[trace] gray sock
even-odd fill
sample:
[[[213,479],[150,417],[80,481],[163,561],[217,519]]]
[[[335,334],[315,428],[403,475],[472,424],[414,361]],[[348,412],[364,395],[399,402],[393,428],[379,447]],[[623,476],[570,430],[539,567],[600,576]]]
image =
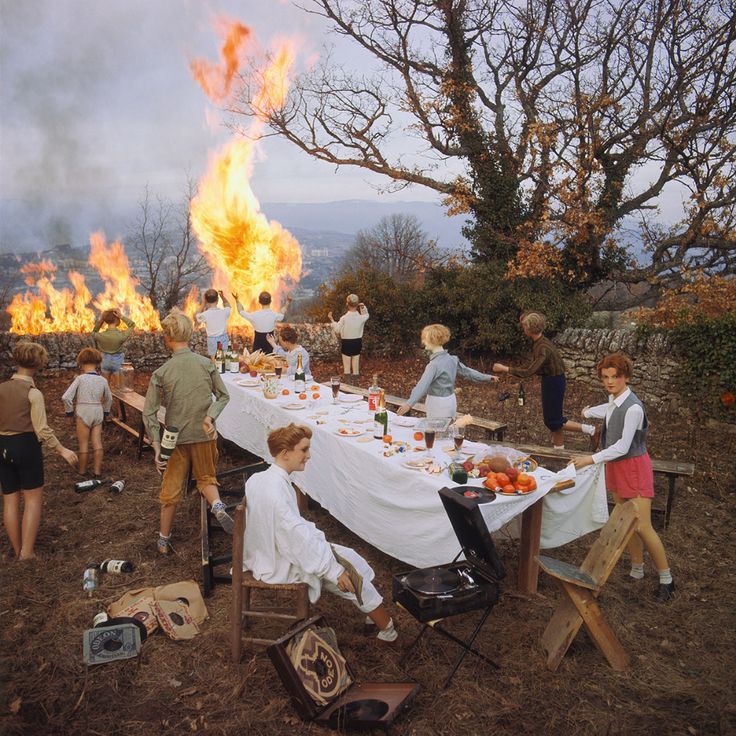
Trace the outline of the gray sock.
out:
[[[631,578],[638,579],[642,579],[644,576],[644,567],[643,563],[639,565],[631,564],[631,569],[629,574]]]

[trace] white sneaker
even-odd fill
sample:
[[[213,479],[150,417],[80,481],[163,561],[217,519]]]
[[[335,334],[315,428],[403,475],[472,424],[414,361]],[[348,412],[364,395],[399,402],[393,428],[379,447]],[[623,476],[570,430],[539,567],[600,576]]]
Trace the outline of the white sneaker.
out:
[[[377,634],[377,638],[382,641],[389,642],[394,642],[398,637],[398,633],[396,630],[392,619],[391,619],[388,626]]]

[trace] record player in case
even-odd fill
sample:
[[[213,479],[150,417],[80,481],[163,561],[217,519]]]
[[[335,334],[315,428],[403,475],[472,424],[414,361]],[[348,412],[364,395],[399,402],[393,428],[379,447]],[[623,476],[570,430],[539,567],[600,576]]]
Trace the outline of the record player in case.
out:
[[[495,494],[482,488],[462,486],[440,489],[439,495],[461,546],[461,551],[455,561],[434,567],[403,572],[393,576],[392,585],[393,601],[404,608],[418,621],[425,625],[403,658],[408,657],[429,626],[442,635],[460,645],[463,650],[445,681],[444,686],[448,685],[466,654],[470,652],[497,668],[495,663],[471,646],[500,596],[500,581],[506,574],[482,515],[479,505],[495,502]],[[480,610],[481,616],[472,635],[466,640],[460,639],[439,625],[441,619]],[[458,560],[461,554],[465,556],[465,560]]]
[[[268,647],[267,651],[298,713],[303,719],[340,729],[367,729],[382,728],[387,731],[399,714],[403,712],[419,691],[420,687],[416,682],[385,683],[370,682],[357,684],[348,663],[328,644],[321,647],[319,643],[305,651],[296,666],[290,655],[293,643],[309,629],[317,633],[327,625],[323,616],[315,616],[299,625]],[[349,683],[343,688],[342,683]]]

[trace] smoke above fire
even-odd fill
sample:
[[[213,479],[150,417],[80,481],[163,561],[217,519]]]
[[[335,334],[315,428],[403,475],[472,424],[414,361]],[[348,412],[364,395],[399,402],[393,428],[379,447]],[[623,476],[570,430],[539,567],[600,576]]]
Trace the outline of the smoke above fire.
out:
[[[258,308],[257,297],[262,290],[271,292],[275,309],[301,276],[302,260],[300,244],[287,230],[264,215],[250,184],[257,144],[266,116],[283,105],[288,89],[288,77],[294,61],[293,45],[282,40],[244,80],[241,71],[246,53],[254,54],[257,50],[253,32],[240,22],[223,18],[216,23],[222,41],[219,64],[197,58],[189,63],[190,71],[208,98],[217,105],[227,105],[239,79],[256,89],[255,107],[259,112],[243,138],[235,138],[210,156],[209,167],[200,182],[190,210],[191,221],[200,249],[212,270],[211,287],[237,294],[240,302],[249,310]],[[116,307],[134,320],[138,329],[151,330],[160,329],[159,316],[150,299],[138,293],[139,281],[132,273],[123,245],[119,240],[108,245],[103,234],[99,232],[91,235],[90,265],[99,273],[104,285],[102,293],[92,296],[81,273],[69,272],[67,277],[73,288],[55,289],[56,266],[46,261],[25,266],[24,273],[29,290],[14,297],[8,309],[11,316],[11,331],[20,334],[37,334],[62,331],[90,332],[96,320],[95,311]],[[193,317],[199,304],[198,293],[195,288],[187,298],[183,309]],[[243,323],[236,311],[231,318],[231,324]]]

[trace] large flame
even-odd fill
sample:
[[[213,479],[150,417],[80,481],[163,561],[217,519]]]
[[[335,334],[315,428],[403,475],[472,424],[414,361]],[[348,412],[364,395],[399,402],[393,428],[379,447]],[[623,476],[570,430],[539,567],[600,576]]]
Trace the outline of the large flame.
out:
[[[10,332],[35,335],[47,332],[92,332],[96,317],[89,305],[93,304],[98,310],[117,308],[132,319],[140,329],[154,330],[160,328],[159,318],[148,297],[141,296],[135,291],[138,281],[130,273],[128,261],[122,246],[118,241],[107,247],[103,234],[95,233],[90,238],[91,248],[89,263],[99,272],[104,284],[104,291],[93,299],[82,274],[75,271],[67,272],[73,288],[55,289],[54,284],[56,267],[48,261],[28,264],[20,270],[26,275],[26,283],[37,290],[35,294],[27,290],[24,294],[16,294],[8,308],[11,318]]]
[[[291,283],[300,279],[302,263],[301,249],[295,238],[278,223],[266,218],[250,185],[255,139],[268,113],[283,106],[288,86],[288,74],[295,56],[288,42],[282,42],[270,62],[256,74],[254,81],[258,86],[253,107],[259,112],[246,140],[233,140],[211,159],[209,169],[199,184],[198,193],[191,205],[192,226],[200,242],[200,248],[214,272],[213,285],[217,288],[234,292],[247,309],[258,309],[257,296],[262,291],[272,292],[275,308]],[[193,70],[207,69],[207,75],[195,74],[206,94],[216,101],[221,101],[221,96],[212,94],[212,90],[227,90],[232,76],[231,71],[239,62],[242,45],[250,36],[247,28],[232,21],[226,30],[221,54],[225,62],[218,68],[201,62],[192,65]],[[214,79],[218,71],[221,77],[218,84]]]

